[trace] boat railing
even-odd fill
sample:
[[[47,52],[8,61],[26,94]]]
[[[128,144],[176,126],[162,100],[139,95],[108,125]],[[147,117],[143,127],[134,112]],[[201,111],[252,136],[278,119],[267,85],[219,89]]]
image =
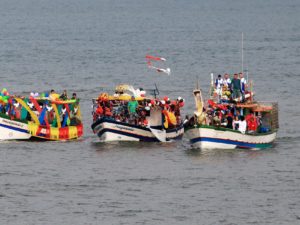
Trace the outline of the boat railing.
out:
[[[278,129],[279,127],[279,117],[278,102],[264,101],[260,101],[256,103],[258,104],[255,111],[260,112],[264,115],[262,116],[268,119],[268,123],[270,127],[270,129],[274,131]]]

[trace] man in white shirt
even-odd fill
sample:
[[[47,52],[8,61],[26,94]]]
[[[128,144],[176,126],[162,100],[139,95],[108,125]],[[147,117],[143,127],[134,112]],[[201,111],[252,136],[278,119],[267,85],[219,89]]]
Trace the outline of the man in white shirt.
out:
[[[224,83],[224,81],[221,75],[218,75],[218,77],[215,81],[215,84],[216,92],[219,98],[220,99],[222,95],[222,90]]]
[[[247,129],[247,123],[244,118],[244,116],[240,116],[240,117],[239,121],[234,121],[234,124],[238,124],[238,129],[241,133],[245,134],[245,133]]]
[[[229,76],[230,75],[226,73],[224,76],[224,86],[227,87],[228,90],[232,89],[231,88],[231,80]]]
[[[247,87],[247,82],[245,78],[244,79],[244,75],[241,71],[241,73],[239,73],[239,77],[241,82],[241,89],[244,94]]]
[[[245,99],[245,93],[247,86],[247,82],[245,78],[244,79],[244,75],[241,71],[239,74],[239,76],[241,84],[242,101],[246,100]]]

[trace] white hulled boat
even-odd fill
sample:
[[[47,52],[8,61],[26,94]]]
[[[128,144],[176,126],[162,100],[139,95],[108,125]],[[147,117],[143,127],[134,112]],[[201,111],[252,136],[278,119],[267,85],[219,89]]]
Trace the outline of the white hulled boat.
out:
[[[278,104],[273,102],[257,102],[252,100],[253,94],[252,92],[247,95],[251,96],[243,102],[235,101],[227,103],[219,103],[219,104],[211,99],[208,101],[208,105],[205,109],[201,91],[198,87],[193,93],[195,98],[196,110],[190,122],[185,125],[185,133],[190,140],[192,148],[209,149],[232,149],[239,148],[256,150],[271,147],[275,140],[278,128]],[[208,114],[208,110],[218,111],[221,113],[229,108],[234,109],[239,112],[241,112],[246,119],[247,126],[250,125],[245,132],[242,132],[237,129],[228,128],[227,123],[231,122],[224,120],[217,124],[214,124],[211,114]],[[256,124],[259,119],[259,125]],[[247,115],[249,119],[247,121]],[[209,117],[211,118],[209,122]]]
[[[112,96],[106,93],[102,93],[97,99],[93,99],[93,112],[94,120],[91,127],[93,131],[99,138],[101,142],[120,141],[133,141],[156,142],[165,142],[174,139],[179,139],[183,136],[184,128],[179,115],[176,118],[173,111],[172,113],[170,109],[166,109],[166,102],[160,100],[156,98],[148,98],[140,94],[139,91],[133,89],[132,86],[126,85],[121,85],[116,87],[116,94]],[[139,111],[133,119],[128,114],[127,106],[133,95],[139,106]],[[102,112],[97,114],[98,107],[101,107]],[[107,108],[110,113],[105,113]]]

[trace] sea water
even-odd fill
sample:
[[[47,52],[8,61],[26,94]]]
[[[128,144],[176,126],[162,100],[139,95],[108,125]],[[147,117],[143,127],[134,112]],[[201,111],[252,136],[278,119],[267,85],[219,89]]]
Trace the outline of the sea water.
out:
[[[84,127],[84,137],[77,141],[65,142],[0,142],[0,224],[26,225],[31,224],[156,224],[273,224],[283,225],[300,224],[300,145],[299,98],[300,72],[300,2],[296,0],[242,1],[234,0],[166,0],[160,1],[118,0],[50,0],[1,0],[0,5],[0,86],[5,87],[13,94],[28,95],[31,91],[68,90],[70,94],[75,91],[80,98]],[[242,68],[248,71],[248,79],[252,80],[256,99],[279,102],[280,130],[274,147],[263,151],[221,150],[206,152],[191,149],[188,140],[163,144],[157,143],[98,143],[98,139],[92,132],[91,99],[104,91],[112,91],[118,83],[127,83],[148,89],[158,86],[161,96],[182,97],[187,101],[182,115],[194,113],[192,91],[198,78],[205,98],[209,92],[210,73],[219,74],[240,72]],[[147,69],[145,58],[146,54],[164,57],[168,60],[161,65],[172,69],[170,76]],[[242,67],[242,32],[244,58]]]

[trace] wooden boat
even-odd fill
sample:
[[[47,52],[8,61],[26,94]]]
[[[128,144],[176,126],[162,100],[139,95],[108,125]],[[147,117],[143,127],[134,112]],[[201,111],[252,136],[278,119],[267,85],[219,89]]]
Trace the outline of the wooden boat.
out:
[[[198,88],[193,92],[196,106],[196,110],[192,119],[192,123],[185,124],[185,134],[190,140],[192,148],[209,149],[232,149],[239,148],[256,150],[271,147],[276,138],[277,131],[279,127],[278,122],[278,104],[274,102],[259,102],[253,101],[252,97],[244,102],[234,102],[223,104],[217,104],[213,107],[221,107],[221,108],[230,106],[235,108],[241,112],[247,117],[251,112],[256,120],[251,120],[255,122],[259,118],[260,122],[260,126],[253,130],[248,130],[245,132],[241,132],[237,130],[226,128],[222,123],[217,125],[212,123],[207,122],[208,114],[203,109],[204,105],[201,90]]]
[[[233,149],[237,148],[257,150],[259,149],[271,147],[276,137],[276,131],[272,131],[264,133],[247,134],[247,133],[243,134],[237,131],[230,129],[223,128],[218,128],[213,126],[209,126],[201,125],[202,126],[197,126],[193,128],[186,129],[186,134],[189,138],[193,148],[208,149]]]
[[[36,138],[36,139],[51,140],[65,140],[76,139],[82,136],[83,132],[83,126],[81,120],[80,109],[78,100],[68,100],[64,101],[60,100],[51,100],[48,98],[36,98],[32,97],[28,98],[12,96],[8,96],[9,101],[3,102],[0,101],[1,108],[0,117],[0,140],[20,140]],[[64,113],[62,113],[62,109],[66,109]]]
[[[102,93],[97,99],[93,99],[93,123],[91,127],[93,131],[99,138],[101,142],[120,141],[133,141],[156,142],[165,142],[174,139],[178,139],[182,138],[184,131],[183,125],[179,117],[177,119],[176,124],[171,124],[168,120],[168,112],[165,111],[164,106],[155,104],[160,101],[156,98],[156,93],[154,98],[149,98],[139,94],[129,85],[121,85],[116,87],[116,94],[112,96]],[[135,100],[138,101],[139,105],[143,105],[140,110],[141,111],[148,107],[148,111],[146,112],[142,121],[147,121],[147,123],[139,122],[131,122],[128,113],[126,111],[126,107],[132,96],[135,96]],[[98,106],[102,100],[100,99],[104,96],[106,102],[112,109],[111,115],[105,115],[105,112],[101,115],[97,115],[96,111]],[[135,120],[140,120],[142,116],[138,115]],[[120,114],[123,114],[122,118],[118,118]],[[121,110],[123,112],[116,112]]]

